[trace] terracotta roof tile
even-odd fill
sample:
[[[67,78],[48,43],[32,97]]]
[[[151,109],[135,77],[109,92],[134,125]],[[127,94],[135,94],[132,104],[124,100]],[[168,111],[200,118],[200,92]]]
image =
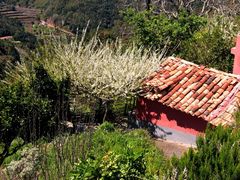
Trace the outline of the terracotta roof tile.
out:
[[[197,65],[178,58],[169,57],[160,66],[160,70],[154,73],[145,80],[143,84],[143,90],[147,99],[156,100],[170,107],[198,117],[200,117],[214,125],[224,124],[225,125],[232,124],[234,120],[232,119],[225,119],[230,117],[233,118],[232,114],[237,108],[235,95],[240,97],[240,76],[231,74]]]

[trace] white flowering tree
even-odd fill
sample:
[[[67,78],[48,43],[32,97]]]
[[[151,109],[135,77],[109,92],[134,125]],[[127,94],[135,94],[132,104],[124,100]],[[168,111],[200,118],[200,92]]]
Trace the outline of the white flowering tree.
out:
[[[69,42],[65,41],[55,40],[53,44],[52,53],[55,56],[45,56],[43,64],[49,73],[56,78],[62,79],[67,77],[70,78],[72,85],[80,94],[83,93],[100,100],[107,106],[108,102],[133,96],[137,94],[143,80],[145,78],[158,69],[163,53],[152,52],[139,48],[134,45],[126,48],[118,41],[111,43],[107,42],[102,44],[95,36],[93,39],[87,42],[82,37],[82,41],[78,41],[77,38]],[[47,49],[45,54],[49,53]]]

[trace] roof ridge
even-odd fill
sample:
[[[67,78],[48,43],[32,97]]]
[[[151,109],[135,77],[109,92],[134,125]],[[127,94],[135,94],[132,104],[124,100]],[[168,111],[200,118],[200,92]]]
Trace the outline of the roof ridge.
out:
[[[211,67],[207,67],[203,65],[199,65],[195,63],[185,60],[179,57],[169,56],[171,57],[166,58],[166,60],[169,59],[177,61],[179,61],[183,62],[183,63],[188,65],[192,65],[199,68],[202,66],[204,67],[204,69],[217,73],[233,77],[236,77],[240,82],[240,75],[231,73],[228,73],[221,70],[216,69]]]

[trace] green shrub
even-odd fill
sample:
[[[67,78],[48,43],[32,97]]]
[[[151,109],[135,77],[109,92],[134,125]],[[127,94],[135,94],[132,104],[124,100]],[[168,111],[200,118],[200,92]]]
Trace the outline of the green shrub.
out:
[[[114,125],[108,122],[106,122],[102,124],[99,128],[99,130],[103,131],[104,133],[104,131],[107,132],[111,132],[115,131]]]
[[[37,45],[37,40],[36,36],[28,32],[18,32],[16,33],[15,33],[13,37],[14,37],[14,40],[22,42],[27,48],[31,49],[35,49]]]
[[[185,59],[198,64],[202,64],[211,67],[228,72],[232,72],[233,61],[233,57],[230,52],[231,48],[234,46],[233,41],[231,38],[224,38],[224,33],[222,29],[218,26],[216,26],[211,29],[205,28],[202,29],[194,34],[192,38],[184,42],[182,46],[180,56]]]
[[[240,145],[240,131],[236,129],[235,131],[231,128],[224,128],[220,126],[214,129],[208,128],[205,138],[201,137],[197,140],[197,150],[191,150],[178,161],[174,163],[181,178],[185,174],[188,179],[240,179],[240,153],[239,149]]]
[[[6,16],[1,15],[0,18],[0,37],[3,36],[12,36],[16,33],[18,32],[22,32],[24,31],[24,27],[20,21],[15,19],[4,17]]]
[[[37,135],[38,130],[32,128],[34,123],[40,124],[45,122],[48,116],[49,102],[46,100],[38,98],[35,93],[32,92],[30,88],[24,87],[24,84],[19,83],[9,86],[4,86],[0,87],[0,143],[4,143],[4,149],[0,157],[0,163],[2,163],[4,159],[11,154],[15,152],[10,149],[13,140],[17,137],[21,137],[24,141],[28,141],[33,138],[32,135]],[[36,130],[35,133],[32,132]],[[37,120],[41,119],[41,121]]]
[[[123,12],[124,17],[127,22],[133,27],[134,36],[134,40],[138,42],[138,44],[145,46],[154,48],[161,49],[166,46],[169,50],[168,54],[172,55],[174,53],[179,53],[180,43],[185,40],[191,38],[193,34],[202,26],[207,22],[204,18],[196,15],[187,13],[186,11],[182,11],[177,18],[170,18],[163,14],[157,14],[157,15],[150,11],[146,11],[138,12],[132,9],[128,9],[127,11]]]
[[[120,154],[114,154],[116,153],[110,151],[104,156],[100,159],[95,159],[91,157],[86,160],[81,161],[76,165],[75,169],[72,173],[72,179],[113,179],[111,180],[117,179],[121,179],[126,178],[124,179],[144,178],[146,169],[143,157],[144,157],[143,154],[138,156],[138,157],[133,155],[127,154],[128,155]]]
[[[13,140],[18,137],[23,139],[25,143],[37,140],[41,137],[46,137],[51,138],[60,132],[60,121],[65,120],[68,115],[69,102],[67,97],[68,91],[68,81],[58,82],[53,81],[43,67],[35,65],[32,72],[28,72],[28,79],[25,79],[13,70],[10,74],[12,76],[16,75],[15,79],[5,79],[8,84],[1,83],[0,86],[0,143],[3,149],[0,155],[0,165],[6,157],[13,154],[18,148],[11,150]],[[23,74],[22,69],[19,69]],[[58,90],[59,87],[61,91]]]
[[[162,176],[164,168],[168,166],[161,152],[156,149],[152,143],[149,136],[145,131],[141,130],[137,130],[131,131],[127,133],[121,132],[118,129],[114,131],[109,131],[105,129],[111,125],[108,123],[103,123],[93,135],[91,147],[88,154],[86,158],[80,160],[76,165],[74,169],[71,173],[71,178],[74,179],[122,179],[120,178],[129,179],[142,178],[153,179],[158,176]]]

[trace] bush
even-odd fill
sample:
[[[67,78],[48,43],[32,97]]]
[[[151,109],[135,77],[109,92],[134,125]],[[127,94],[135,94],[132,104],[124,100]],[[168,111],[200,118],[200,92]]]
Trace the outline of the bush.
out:
[[[17,148],[11,151],[10,150],[12,142],[15,138],[20,137],[24,140],[23,144],[29,142],[34,141],[42,137],[52,137],[62,130],[59,128],[61,120],[65,120],[68,114],[68,102],[67,98],[68,88],[68,81],[55,82],[50,78],[45,70],[40,66],[35,65],[34,70],[27,75],[29,79],[25,79],[19,74],[12,71],[9,75],[20,79],[11,79],[8,77],[4,80],[10,84],[0,84],[0,144],[2,144],[3,149],[0,155],[0,165],[6,157],[16,152]],[[57,89],[61,87],[61,92]],[[22,69],[18,70],[23,73]]]
[[[191,150],[178,161],[174,163],[181,178],[185,174],[188,179],[240,179],[240,153],[239,149],[240,145],[240,133],[238,129],[234,130],[231,128],[224,128],[220,126],[214,129],[208,128],[205,138],[201,137],[197,140],[197,150]]]
[[[71,179],[119,179],[123,178],[126,179],[143,178],[152,179],[158,176],[163,176],[163,169],[168,166],[163,157],[162,153],[157,150],[152,143],[149,136],[145,131],[141,130],[137,130],[131,131],[127,133],[123,133],[118,130],[112,131],[106,131],[106,127],[111,126],[107,123],[100,126],[93,136],[92,146],[86,158],[80,160],[76,165],[74,169],[71,174]]]
[[[11,179],[31,179],[35,177],[36,177],[38,166],[39,166],[40,158],[39,150],[36,148],[32,148],[28,149],[26,148],[22,150],[21,155],[21,159],[18,161],[10,161],[12,162],[8,165],[6,170],[8,175]]]
[[[216,26],[211,29],[205,28],[202,29],[194,34],[192,38],[184,42],[182,46],[180,56],[185,59],[198,64],[202,64],[211,67],[228,72],[232,72],[233,60],[233,58],[230,52],[230,49],[234,46],[233,41],[231,38],[224,38],[224,33],[222,29],[218,26]]]
[[[206,22],[204,18],[197,16],[193,14],[190,14],[185,11],[181,11],[181,12],[177,18],[170,18],[163,14],[155,14],[150,11],[146,11],[138,12],[132,9],[128,9],[127,11],[123,12],[124,17],[127,22],[133,27],[134,33],[134,40],[138,42],[139,45],[141,45],[158,49],[162,49],[166,46],[169,51],[168,54],[172,55],[174,53],[179,53],[179,49],[181,42],[192,37],[193,34],[203,26]]]
[[[46,119],[50,119],[48,115],[48,110],[50,109],[48,99],[42,99],[38,98],[34,92],[29,88],[23,86],[25,85],[19,83],[9,86],[0,87],[0,143],[4,145],[4,149],[1,154],[0,159],[1,164],[5,158],[15,152],[10,150],[11,144],[13,140],[17,137],[21,137],[27,142],[34,137],[31,135],[37,135],[39,130],[35,125],[40,124],[47,123]]]
[[[20,21],[19,20],[11,19],[1,15],[0,18],[0,37],[3,36],[13,36],[14,34],[18,32],[22,32],[24,31],[24,27]]]
[[[36,36],[28,32],[19,32],[15,33],[13,37],[14,37],[14,40],[19,41],[21,41],[27,48],[31,49],[35,49],[37,46],[37,40]]]

